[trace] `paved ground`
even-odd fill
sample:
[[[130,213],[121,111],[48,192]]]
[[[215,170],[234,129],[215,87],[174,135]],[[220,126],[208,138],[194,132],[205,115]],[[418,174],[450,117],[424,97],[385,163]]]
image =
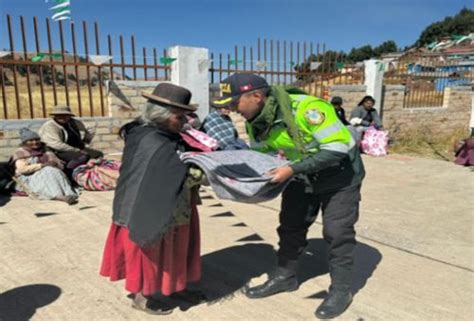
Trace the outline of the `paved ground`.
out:
[[[356,255],[357,272],[354,283],[355,301],[340,320],[473,320],[474,270],[473,226],[474,204],[474,172],[445,162],[394,155],[383,159],[365,158],[368,175],[363,190],[361,217],[357,226],[359,243]],[[24,198],[2,199],[0,210],[0,320],[149,320],[160,318],[143,314],[132,309],[121,282],[112,283],[98,276],[98,272],[104,241],[110,221],[113,193],[84,193],[79,204],[71,207],[58,202],[34,201]],[[321,239],[321,226],[318,220],[309,233],[310,245],[301,260],[300,289],[296,292],[256,301],[247,300],[238,290],[250,279],[260,276],[273,267],[279,200],[257,205],[248,205],[216,200],[211,191],[204,191],[204,204],[200,207],[204,274],[202,286],[210,299],[210,303],[192,307],[180,306],[166,320],[259,320],[271,318],[275,320],[314,320],[313,312],[324,296],[329,280],[324,260],[325,246]]]

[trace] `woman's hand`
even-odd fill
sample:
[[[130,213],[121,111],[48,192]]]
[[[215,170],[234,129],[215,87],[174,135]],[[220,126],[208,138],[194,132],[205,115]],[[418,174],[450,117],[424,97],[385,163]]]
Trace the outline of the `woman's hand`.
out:
[[[267,173],[268,176],[273,176],[272,180],[270,181],[273,183],[282,183],[286,181],[291,178],[294,174],[294,173],[293,169],[289,166],[282,166],[284,167],[279,167],[272,170]]]

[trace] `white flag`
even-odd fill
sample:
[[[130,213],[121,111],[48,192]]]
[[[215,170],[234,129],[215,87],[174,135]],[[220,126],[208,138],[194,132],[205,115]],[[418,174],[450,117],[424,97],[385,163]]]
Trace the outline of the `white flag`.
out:
[[[113,58],[113,56],[103,55],[89,55],[89,60],[94,64],[99,66],[109,61]]]

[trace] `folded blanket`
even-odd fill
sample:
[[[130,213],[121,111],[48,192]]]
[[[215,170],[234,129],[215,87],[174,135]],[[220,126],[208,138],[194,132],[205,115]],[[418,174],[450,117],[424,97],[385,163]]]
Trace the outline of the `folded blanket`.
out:
[[[267,201],[276,197],[283,191],[287,183],[277,184],[269,182],[273,178],[265,174],[272,169],[283,166],[288,164],[288,161],[284,160],[258,152],[247,150],[232,150],[230,151],[221,151],[202,153],[187,152],[181,155],[182,160],[186,163],[195,165],[204,171],[211,186],[219,198],[231,200],[246,203],[257,203]]]

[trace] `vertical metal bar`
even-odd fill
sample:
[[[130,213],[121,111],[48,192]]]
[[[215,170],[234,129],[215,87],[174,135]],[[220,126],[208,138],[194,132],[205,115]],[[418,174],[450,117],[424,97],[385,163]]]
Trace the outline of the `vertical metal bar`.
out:
[[[57,93],[56,84],[56,69],[55,65],[51,64],[51,68],[52,80],[53,94],[54,104],[57,105],[58,103]],[[48,41],[48,46],[49,54],[52,54],[52,41],[50,25],[49,18],[46,18],[46,22]],[[54,59],[50,56],[49,59],[51,63]]]
[[[326,64],[327,60],[326,53],[326,46],[327,45],[323,44],[322,55],[322,65],[321,84],[321,91],[320,89],[321,96],[319,97],[323,98],[324,94],[324,80],[326,69]]]
[[[60,42],[61,47],[61,51],[63,66],[63,75],[65,91],[66,104],[70,107],[70,103],[68,85],[67,68],[65,64],[65,53],[64,40],[62,20],[59,21]]]
[[[250,69],[253,73],[254,69],[254,55],[253,48],[251,45],[250,50]]]
[[[246,46],[243,46],[243,70],[246,71],[247,63],[246,65],[247,53]]]
[[[231,56],[229,53],[227,56],[227,77],[229,77],[231,68],[230,64]]]
[[[133,72],[133,76],[134,80],[137,80],[136,66],[135,45],[135,38],[132,34],[131,38],[131,42],[132,56]]]
[[[15,93],[17,112],[18,118],[21,119],[21,109],[19,96],[17,74],[16,76],[17,69],[16,65],[12,65],[13,71],[13,75],[14,81]],[[9,38],[10,46],[10,50],[12,54],[12,60],[15,60],[15,55],[14,42],[12,29],[11,20],[11,16],[7,14],[7,19]]]
[[[271,75],[270,79],[272,85],[273,84],[274,78],[274,56],[273,52],[274,50],[274,46],[273,39],[271,39],[270,42],[270,61],[271,59],[270,65],[270,69]]]
[[[312,95],[315,95],[315,82],[316,78],[315,75],[317,72],[317,70],[313,71],[311,71],[311,62],[314,56],[314,47],[312,41],[310,44],[310,69],[311,77],[313,81],[312,82],[312,86],[310,86],[310,89],[309,89]]]
[[[38,66],[39,74],[40,89],[41,95],[42,111],[42,115],[45,119],[46,115],[46,103],[44,89],[44,82],[43,67],[44,66],[40,65]],[[41,48],[40,50],[40,45],[38,27],[37,17],[33,17],[34,24],[35,42],[37,55],[38,53],[39,55]]]
[[[146,56],[147,54],[146,49],[147,48],[143,47],[143,56],[144,72],[144,78],[146,82],[148,80],[147,71],[147,63]]]
[[[263,52],[265,64],[264,73],[264,78],[268,79],[267,78],[267,67],[268,63],[267,56],[267,39],[264,39]]]
[[[168,69],[165,69],[165,80],[169,80],[169,74]],[[167,53],[166,49],[163,49],[163,57],[165,58],[167,57]],[[165,67],[167,67],[166,65]]]
[[[98,69],[99,89],[101,108],[101,116],[105,116],[104,91],[103,93],[103,79],[102,68],[99,64]],[[100,56],[100,51],[99,32],[98,23],[94,22],[95,39],[96,43],[96,54]]]
[[[30,66],[28,65],[26,66],[27,86],[29,103],[30,115],[31,118],[34,118],[33,102],[32,97],[31,87],[30,76]],[[29,60],[28,59],[26,39],[25,28],[23,16],[20,16],[20,22],[22,38],[24,57],[25,61]]]
[[[219,53],[219,81],[221,84],[222,80],[222,66],[223,68],[222,61],[222,53]]]
[[[157,49],[155,48],[153,48],[153,53],[154,69],[155,81],[158,80],[158,71],[157,64],[158,66],[157,55]]]
[[[91,118],[94,114],[93,110],[94,110],[93,98],[91,85],[90,70],[89,49],[88,44],[87,29],[87,25],[86,21],[83,21],[83,31],[84,47],[86,58],[87,65],[86,68],[87,79],[88,89],[89,99],[90,113]]]
[[[277,82],[280,86],[280,42],[281,41],[277,40]]]
[[[235,66],[235,72],[239,71],[238,70],[238,46],[235,46],[234,49]]]
[[[306,42],[303,42],[303,50],[302,65],[305,65],[307,61],[307,57],[306,53],[307,49],[307,45]],[[308,64],[308,71],[305,67],[303,70],[303,72],[305,76],[306,80],[306,82],[310,82],[310,73],[308,72],[310,67]],[[309,92],[309,89],[308,90]]]
[[[3,66],[4,65],[0,64],[0,80],[2,93],[2,97],[4,114],[4,119],[8,120],[8,106],[6,97],[5,84],[5,79],[4,75]]]
[[[113,81],[114,79],[114,73],[112,65],[113,63],[113,53],[112,44],[112,40],[110,35],[108,35],[108,52],[109,54],[112,58],[110,62],[110,66],[109,73],[110,73],[109,77],[109,81]]]
[[[214,53],[211,53],[210,59],[211,59],[210,65],[211,73],[211,84],[214,84],[215,79],[214,76],[215,78],[214,63]]]
[[[293,43],[291,40],[290,45],[290,83],[292,83],[294,79],[295,71],[294,60],[293,47]]]
[[[258,62],[262,63],[261,62],[261,40],[262,39],[258,38],[257,49],[257,58]],[[259,68],[259,71],[258,73],[260,76],[261,72],[261,68]]]
[[[319,97],[320,96],[318,92],[320,77],[321,79],[321,73],[319,70],[321,70],[322,66],[321,67],[317,72],[315,76],[314,87],[314,91],[315,91],[314,95]],[[317,47],[317,54],[316,52],[317,58],[316,62],[322,62],[319,60],[322,60],[320,54],[320,45],[318,42]]]
[[[124,64],[125,66],[124,53],[124,48],[123,37],[121,34],[119,39],[120,43],[120,54],[121,58],[122,72],[122,80],[126,80],[125,69]]]
[[[285,40],[283,43],[283,59],[284,77],[284,84],[287,84],[287,43]]]
[[[77,98],[78,102],[78,106],[79,116],[82,117],[82,103],[80,87],[80,83],[78,66],[76,64],[74,67],[75,71],[76,83]],[[75,29],[75,23],[71,21],[71,26],[70,24],[71,30],[72,43],[73,49],[74,63],[77,63],[78,58],[77,55],[76,36]]]

